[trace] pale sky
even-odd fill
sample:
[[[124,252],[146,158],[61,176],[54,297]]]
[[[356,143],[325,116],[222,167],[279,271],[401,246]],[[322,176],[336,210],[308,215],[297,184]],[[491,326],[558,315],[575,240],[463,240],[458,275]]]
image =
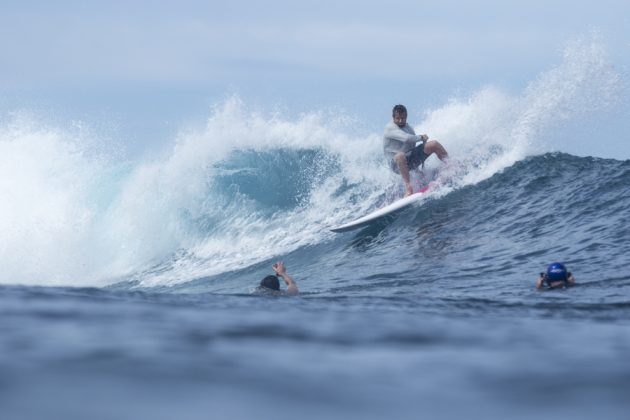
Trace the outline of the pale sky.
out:
[[[94,120],[105,113],[120,119],[120,124],[138,136],[150,132],[172,129],[185,119],[206,113],[208,105],[234,92],[253,104],[271,105],[282,104],[298,111],[339,106],[369,120],[390,110],[393,102],[402,102],[419,107],[444,100],[455,92],[473,90],[489,84],[516,91],[562,60],[562,49],[567,42],[596,30],[601,35],[619,72],[624,76],[630,63],[630,3],[626,0],[576,1],[400,1],[396,2],[324,0],[312,1],[246,1],[236,2],[198,1],[66,1],[2,0],[0,10],[0,112],[17,108],[42,107]]]

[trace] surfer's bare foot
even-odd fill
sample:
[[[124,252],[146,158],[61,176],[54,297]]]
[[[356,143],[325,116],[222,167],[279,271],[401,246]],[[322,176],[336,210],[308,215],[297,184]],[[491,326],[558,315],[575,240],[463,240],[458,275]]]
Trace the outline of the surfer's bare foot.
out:
[[[407,185],[406,187],[406,191],[404,197],[406,197],[413,194],[413,189],[411,185]]]

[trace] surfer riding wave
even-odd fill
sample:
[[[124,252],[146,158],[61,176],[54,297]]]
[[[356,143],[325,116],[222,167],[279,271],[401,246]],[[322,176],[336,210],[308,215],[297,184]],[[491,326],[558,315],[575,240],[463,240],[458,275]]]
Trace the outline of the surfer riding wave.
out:
[[[424,165],[424,161],[434,153],[443,163],[448,157],[448,153],[438,140],[430,140],[427,134],[416,135],[414,130],[407,122],[407,108],[403,105],[395,105],[392,111],[392,120],[386,125],[383,140],[383,147],[386,158],[388,159],[390,168],[395,172],[401,175],[405,186],[405,197],[414,193],[410,180],[410,170],[415,170]]]

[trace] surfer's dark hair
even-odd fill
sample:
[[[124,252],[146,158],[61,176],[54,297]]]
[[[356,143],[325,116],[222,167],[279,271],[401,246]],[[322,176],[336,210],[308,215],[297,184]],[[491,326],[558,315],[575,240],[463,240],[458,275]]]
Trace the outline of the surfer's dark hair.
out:
[[[402,114],[407,114],[407,110],[405,106],[400,104],[394,106],[392,112],[392,116],[394,116],[397,114],[404,115]]]
[[[274,290],[279,290],[280,288],[279,282],[278,278],[274,275],[268,275],[263,279],[261,280],[260,285],[262,287]]]

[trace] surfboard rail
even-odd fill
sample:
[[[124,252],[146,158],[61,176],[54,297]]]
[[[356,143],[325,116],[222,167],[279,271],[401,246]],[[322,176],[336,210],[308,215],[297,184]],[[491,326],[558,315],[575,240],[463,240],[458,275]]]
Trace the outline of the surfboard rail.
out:
[[[360,228],[376,221],[386,216],[392,215],[394,213],[407,207],[415,202],[419,201],[427,189],[424,189],[420,191],[395,201],[387,205],[368,214],[350,222],[334,227],[330,229],[332,232],[339,233],[348,231]]]

